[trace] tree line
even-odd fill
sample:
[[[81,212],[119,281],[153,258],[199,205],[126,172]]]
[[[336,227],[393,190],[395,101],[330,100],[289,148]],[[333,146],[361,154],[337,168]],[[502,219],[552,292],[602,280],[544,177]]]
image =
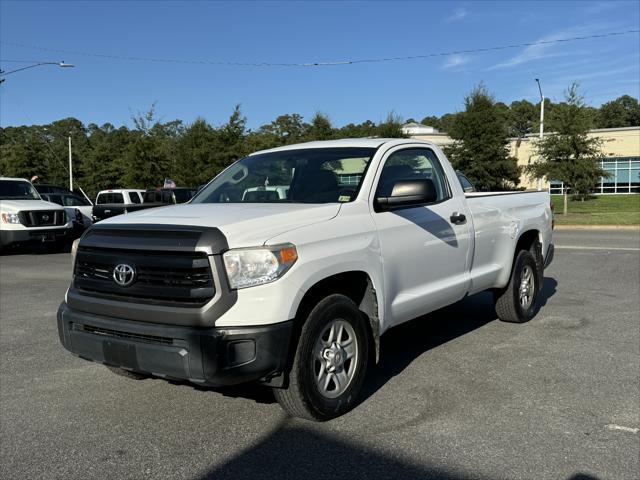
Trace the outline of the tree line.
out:
[[[37,174],[40,182],[64,185],[68,183],[67,160],[68,136],[72,141],[74,182],[92,196],[99,190],[111,188],[149,188],[161,185],[164,178],[170,178],[181,186],[200,186],[234,161],[254,151],[307,141],[362,137],[403,137],[401,118],[391,112],[383,122],[368,121],[337,127],[323,113],[316,113],[308,122],[299,114],[285,114],[254,130],[250,130],[238,104],[224,124],[212,125],[201,117],[187,125],[181,120],[162,121],[158,119],[154,108],[132,117],[132,127],[90,123],[86,125],[74,118],[66,118],[49,124],[0,128],[0,175],[30,178]],[[463,111],[438,117],[425,117],[422,122],[448,133],[456,142],[445,149],[456,168],[463,171],[480,189],[501,189],[517,187],[521,173],[514,158],[509,155],[509,139],[535,132],[538,127],[539,107],[525,100],[517,101],[508,105],[495,101],[482,84],[465,97]],[[625,95],[596,109],[568,97],[565,102],[545,104],[545,131],[559,130],[573,119],[566,112],[575,106],[579,115],[580,128],[613,127],[640,125],[640,109],[637,99]]]

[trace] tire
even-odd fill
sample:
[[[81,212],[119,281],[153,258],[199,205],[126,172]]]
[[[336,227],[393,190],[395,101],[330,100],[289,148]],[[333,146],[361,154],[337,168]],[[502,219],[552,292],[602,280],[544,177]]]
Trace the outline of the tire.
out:
[[[502,322],[523,323],[533,318],[536,312],[536,303],[540,287],[538,265],[535,258],[530,251],[520,250],[517,255],[514,262],[509,283],[506,288],[494,293],[495,308],[498,317]]]
[[[122,368],[105,365],[108,370],[117,375],[123,377],[134,380],[142,380],[150,377],[144,374],[123,369]]]
[[[280,405],[289,415],[315,421],[325,421],[339,416],[351,410],[356,404],[366,373],[369,357],[369,338],[364,316],[353,301],[343,295],[335,294],[322,299],[311,311],[302,327],[289,375],[287,388],[274,389],[274,394]]]

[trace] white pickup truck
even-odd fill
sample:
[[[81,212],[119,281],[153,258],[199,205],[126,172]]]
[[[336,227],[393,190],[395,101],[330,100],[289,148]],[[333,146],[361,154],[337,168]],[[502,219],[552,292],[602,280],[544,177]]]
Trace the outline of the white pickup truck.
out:
[[[552,214],[548,192],[465,193],[445,155],[434,144],[406,139],[351,139],[294,145],[256,153],[233,164],[204,187],[188,204],[141,211],[106,220],[90,228],[75,247],[74,278],[57,315],[61,344],[80,357],[103,363],[126,376],[151,375],[214,386],[253,382],[271,386],[280,405],[292,415],[315,420],[331,419],[354,407],[368,368],[379,359],[379,337],[392,327],[487,289],[494,292],[498,318],[511,322],[527,322],[536,312],[536,301],[543,279],[543,270],[553,257]],[[245,202],[246,195],[270,184],[287,188],[286,197],[275,194]]]

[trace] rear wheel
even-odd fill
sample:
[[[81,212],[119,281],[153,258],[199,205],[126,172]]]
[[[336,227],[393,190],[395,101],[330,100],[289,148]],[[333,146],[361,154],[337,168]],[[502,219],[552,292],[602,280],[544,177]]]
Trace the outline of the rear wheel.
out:
[[[318,303],[308,316],[302,328],[289,377],[288,387],[284,389],[274,389],[274,394],[283,409],[291,415],[311,420],[324,421],[344,414],[355,405],[364,380],[368,362],[369,346],[366,328],[363,315],[352,300],[342,295],[335,294],[327,297]]]
[[[536,301],[540,287],[539,280],[538,264],[531,252],[522,250],[518,252],[513,265],[511,276],[509,283],[506,288],[494,293],[495,308],[499,319],[506,322],[522,323],[532,319],[536,312]]]

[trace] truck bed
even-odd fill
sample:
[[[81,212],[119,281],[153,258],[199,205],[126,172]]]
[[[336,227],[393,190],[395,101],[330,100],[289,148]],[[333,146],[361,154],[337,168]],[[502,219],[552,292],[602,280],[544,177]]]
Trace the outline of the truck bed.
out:
[[[540,239],[542,246],[542,252],[545,257],[552,241],[550,229],[544,227],[550,223],[549,212],[550,196],[548,191],[517,191],[513,192],[482,192],[466,193],[465,197],[472,216],[473,227],[475,231],[471,274],[473,281],[471,293],[475,293],[494,286],[505,284],[508,278],[504,278],[510,271],[503,266],[511,264],[513,253],[513,243],[520,233],[531,229],[546,233]]]

